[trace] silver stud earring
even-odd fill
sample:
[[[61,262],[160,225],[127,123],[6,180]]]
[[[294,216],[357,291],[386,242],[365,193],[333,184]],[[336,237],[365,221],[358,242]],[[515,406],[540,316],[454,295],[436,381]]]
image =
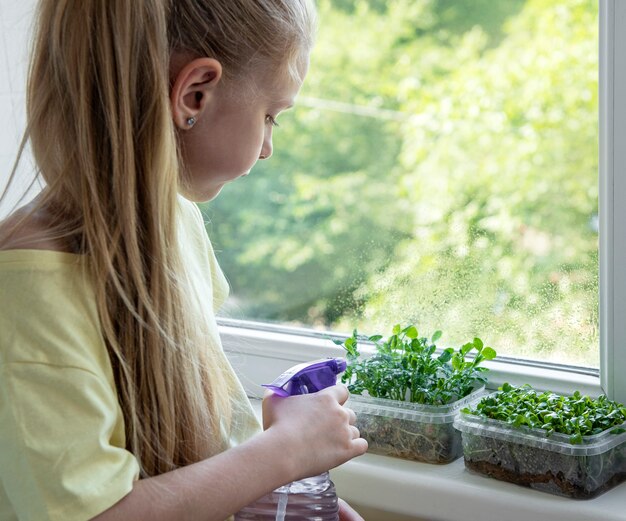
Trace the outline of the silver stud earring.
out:
[[[192,116],[188,118],[187,118],[186,122],[189,127],[193,127],[194,126],[196,122],[196,118]]]

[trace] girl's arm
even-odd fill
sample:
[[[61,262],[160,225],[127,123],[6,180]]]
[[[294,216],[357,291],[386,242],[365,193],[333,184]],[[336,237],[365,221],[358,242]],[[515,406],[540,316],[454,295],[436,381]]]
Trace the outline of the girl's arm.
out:
[[[263,404],[265,431],[243,444],[203,461],[155,477],[137,481],[132,491],[115,505],[97,517],[92,521],[116,521],[142,519],[154,521],[221,521],[265,494],[291,481],[321,473],[364,453],[368,443],[360,437],[358,431],[353,425],[354,413],[342,406],[349,395],[345,386],[338,385],[313,394],[282,398],[268,395]]]

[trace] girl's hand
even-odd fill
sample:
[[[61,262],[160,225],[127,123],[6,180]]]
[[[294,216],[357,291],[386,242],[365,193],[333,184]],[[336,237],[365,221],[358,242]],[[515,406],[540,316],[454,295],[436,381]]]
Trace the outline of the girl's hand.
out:
[[[338,500],[339,504],[339,521],[364,521],[364,518],[357,513],[350,505],[343,500],[339,498]]]
[[[367,444],[355,426],[356,416],[352,410],[343,406],[349,395],[347,387],[339,384],[313,394],[288,397],[281,397],[270,392],[266,393],[263,403],[263,421],[266,434],[274,435],[280,448],[280,454],[286,456],[292,477],[291,481],[320,474],[366,452]]]

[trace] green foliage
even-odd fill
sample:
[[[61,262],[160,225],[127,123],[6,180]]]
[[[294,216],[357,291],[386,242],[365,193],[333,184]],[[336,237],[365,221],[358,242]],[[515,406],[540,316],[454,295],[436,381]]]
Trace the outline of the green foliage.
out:
[[[499,353],[593,366],[598,364],[598,291],[597,174],[598,168],[597,1],[506,0],[468,2],[457,0],[318,0],[320,28],[307,79],[294,110],[280,117],[271,161],[259,163],[251,175],[225,187],[222,194],[203,209],[217,254],[233,288],[229,316],[287,322],[337,330],[380,330],[393,320],[419,324],[428,331],[443,323],[454,345],[480,330],[499,346]]]
[[[391,316],[419,322],[427,327],[445,323],[458,339],[479,328],[507,351],[520,355],[597,364],[597,232],[591,224],[597,215],[597,49],[595,7],[588,0],[559,3],[532,0],[505,27],[506,36],[499,46],[488,50],[477,32],[474,48],[469,40],[460,46],[465,62],[439,81],[423,85],[419,96],[405,102],[404,109],[418,115],[407,124],[400,161],[407,173],[398,189],[407,210],[413,214],[414,237],[397,245],[393,264],[383,273],[374,274],[357,292],[368,303],[363,311],[369,327],[381,327]]]
[[[372,397],[434,405],[443,405],[465,397],[473,391],[478,384],[486,381],[484,373],[487,369],[479,366],[483,361],[495,358],[496,352],[490,347],[486,347],[478,337],[456,350],[450,347],[437,354],[435,342],[441,337],[441,331],[436,331],[431,338],[420,337],[417,329],[412,324],[402,329],[400,325],[395,325],[391,336],[385,339],[380,335],[372,335],[366,339],[375,344],[376,352],[372,357],[362,359],[358,349],[358,331],[354,330],[352,336],[344,341],[335,340],[336,345],[342,345],[347,353],[347,368],[342,377],[342,382],[347,383],[351,393],[361,394],[366,391]],[[468,357],[473,351],[474,357]]]
[[[626,409],[623,405],[609,399],[604,395],[594,399],[576,392],[571,396],[563,396],[550,392],[537,392],[528,386],[514,387],[505,382],[498,392],[483,398],[474,408],[465,408],[463,412],[505,422],[516,427],[524,426],[547,431],[548,435],[555,432],[569,435],[571,444],[583,443],[582,437],[598,434],[614,427],[611,433],[622,433],[625,429],[617,427],[626,422]]]

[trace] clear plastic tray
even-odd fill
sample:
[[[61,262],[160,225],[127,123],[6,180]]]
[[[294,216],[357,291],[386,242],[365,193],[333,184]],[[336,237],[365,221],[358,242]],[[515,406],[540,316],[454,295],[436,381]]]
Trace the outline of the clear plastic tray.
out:
[[[562,496],[581,499],[590,499],[626,480],[626,433],[612,434],[615,427],[596,435],[583,437],[582,444],[571,444],[567,435],[556,433],[549,435],[545,430],[516,427],[503,422],[461,412],[453,425],[461,432],[465,465],[470,471],[520,485]],[[626,429],[626,423],[621,426]]]
[[[351,395],[347,405],[357,413],[357,427],[369,445],[368,452],[435,464],[447,464],[459,458],[462,454],[461,435],[452,425],[460,410],[476,401],[486,394],[483,386],[464,398],[443,406],[425,405],[357,395]]]

